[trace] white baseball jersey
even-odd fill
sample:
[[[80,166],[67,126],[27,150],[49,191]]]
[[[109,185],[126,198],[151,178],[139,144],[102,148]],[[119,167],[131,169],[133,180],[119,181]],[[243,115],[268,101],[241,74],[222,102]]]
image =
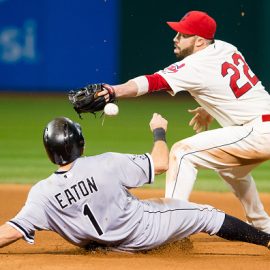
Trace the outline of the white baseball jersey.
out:
[[[270,159],[270,96],[254,73],[250,69],[242,55],[234,45],[215,39],[215,42],[202,50],[188,56],[181,61],[175,63],[164,69],[157,72],[165,81],[166,85],[153,75],[150,79],[156,80],[152,86],[146,76],[141,76],[134,79],[138,86],[138,95],[157,90],[169,90],[172,96],[181,91],[188,91],[203,108],[218,121],[223,128],[205,131],[180,141],[173,146],[170,153],[170,160],[169,169],[166,176],[166,198],[179,198],[183,200],[188,200],[197,176],[197,170],[201,168],[214,169],[228,183],[245,208],[247,220],[255,227],[270,234],[270,218],[264,209],[257,192],[255,184],[250,172],[262,162]]]
[[[172,90],[173,95],[180,91],[188,91],[200,105],[204,108],[219,122],[221,126],[238,125],[244,124],[252,120],[261,115],[270,113],[270,96],[264,88],[262,84],[259,80],[253,73],[242,55],[234,45],[215,39],[215,43],[210,45],[206,48],[191,55],[179,62],[177,62],[166,68],[158,72],[168,83]]]
[[[138,155],[111,153],[107,153],[96,156],[78,158],[68,172],[56,172],[46,179],[34,185],[30,191],[25,205],[15,217],[7,223],[21,232],[25,240],[29,243],[34,243],[34,235],[36,230],[49,230],[54,231],[70,242],[81,247],[86,247],[94,243],[105,245],[120,250],[142,250],[151,248],[170,241],[183,238],[191,234],[202,231],[212,234],[217,233],[222,225],[226,214],[210,206],[194,204],[173,199],[162,199],[141,201],[129,193],[128,189],[140,186],[146,183],[152,183],[154,179],[154,174],[152,158],[149,154]]]

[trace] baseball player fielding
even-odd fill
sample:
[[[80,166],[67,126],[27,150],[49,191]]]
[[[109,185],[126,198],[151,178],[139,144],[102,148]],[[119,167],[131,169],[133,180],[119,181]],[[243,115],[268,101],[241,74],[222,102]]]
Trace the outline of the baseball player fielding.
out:
[[[178,61],[152,74],[139,76],[124,83],[113,86],[107,89],[113,89],[116,98],[135,97],[157,91],[165,91],[173,96],[182,91],[187,91],[197,102],[201,106],[188,111],[194,115],[189,123],[197,134],[175,143],[171,149],[169,168],[166,175],[166,197],[188,200],[192,191],[199,169],[210,169],[215,171],[230,187],[243,206],[245,211],[247,221],[259,230],[270,233],[270,218],[263,205],[257,192],[256,185],[251,173],[253,169],[263,162],[270,159],[270,96],[257,76],[253,72],[240,51],[233,45],[227,42],[215,39],[217,25],[215,19],[201,11],[190,11],[177,22],[166,22],[176,33],[173,39],[173,51]],[[214,118],[222,128],[208,130],[209,125]],[[105,97],[113,94],[109,90],[104,92]]]

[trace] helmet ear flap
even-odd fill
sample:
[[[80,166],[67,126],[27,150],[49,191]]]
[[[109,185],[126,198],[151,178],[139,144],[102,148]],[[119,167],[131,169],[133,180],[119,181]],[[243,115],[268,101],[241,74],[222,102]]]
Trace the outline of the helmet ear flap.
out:
[[[85,140],[84,142],[84,137],[83,137],[81,125],[78,123],[74,122],[74,124],[78,130],[78,131],[81,136],[81,140],[79,141],[79,145],[83,148],[84,148]]]
[[[43,134],[43,142],[48,156],[51,161],[56,164],[60,165],[64,165],[69,163],[73,161],[82,155],[84,146],[84,139],[80,125],[71,121],[70,119],[64,117],[56,118],[50,122],[48,124],[45,128]]]

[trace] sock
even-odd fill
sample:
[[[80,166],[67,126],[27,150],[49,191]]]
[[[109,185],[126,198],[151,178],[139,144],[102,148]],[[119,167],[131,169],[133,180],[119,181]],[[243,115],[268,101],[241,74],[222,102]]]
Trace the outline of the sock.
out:
[[[226,214],[224,222],[219,231],[216,235],[220,237],[228,240],[241,241],[251,243],[258,245],[266,246],[266,247],[270,248],[270,234],[265,233],[236,218]]]

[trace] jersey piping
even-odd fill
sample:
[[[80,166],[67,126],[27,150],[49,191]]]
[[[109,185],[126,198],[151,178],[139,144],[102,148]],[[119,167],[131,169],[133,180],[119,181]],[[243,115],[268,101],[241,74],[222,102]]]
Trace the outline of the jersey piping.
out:
[[[54,174],[64,174],[68,172],[69,171],[55,171]]]
[[[149,179],[148,183],[151,184],[152,180],[152,171],[153,165],[152,167],[151,162],[149,157],[146,153],[145,155],[147,158],[149,166]]]
[[[163,211],[149,211],[145,210],[144,212],[154,214],[159,213],[163,214],[164,213],[178,211],[202,211],[206,210],[211,211],[216,210],[214,211],[222,212],[222,213],[224,212],[220,210],[215,208],[210,209],[206,207],[204,208],[182,208],[170,209]]]

